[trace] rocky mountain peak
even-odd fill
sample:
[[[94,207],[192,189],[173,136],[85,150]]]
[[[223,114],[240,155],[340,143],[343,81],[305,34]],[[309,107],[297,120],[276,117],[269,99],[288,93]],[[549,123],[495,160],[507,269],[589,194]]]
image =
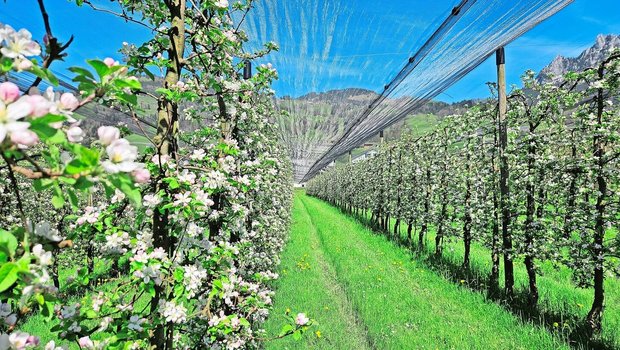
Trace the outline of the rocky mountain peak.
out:
[[[558,56],[547,66],[541,70],[538,79],[541,81],[557,81],[561,79],[564,74],[570,71],[581,71],[588,68],[596,66],[606,58],[610,51],[616,48],[620,48],[620,35],[609,35],[599,34],[596,39],[595,44],[591,47],[583,51],[578,57],[572,58],[566,58],[562,56]]]

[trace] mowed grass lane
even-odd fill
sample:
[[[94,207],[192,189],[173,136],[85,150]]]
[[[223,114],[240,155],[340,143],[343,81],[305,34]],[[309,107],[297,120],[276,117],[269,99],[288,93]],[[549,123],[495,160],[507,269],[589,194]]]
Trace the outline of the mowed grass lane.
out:
[[[277,335],[285,321],[283,316],[289,308],[293,316],[300,312],[304,312],[315,320],[316,324],[302,341],[295,341],[290,337],[265,343],[267,349],[370,349],[365,331],[361,326],[344,291],[337,281],[334,269],[326,260],[317,232],[312,223],[311,219],[302,202],[301,196],[297,195],[294,202],[291,232],[289,241],[283,253],[279,272],[281,276],[277,283],[277,289],[274,308],[265,326],[270,337]]]
[[[293,214],[294,225],[292,236],[283,257],[282,278],[279,282],[275,302],[276,308],[267,328],[277,333],[277,315],[287,308],[305,312],[320,323],[315,329],[321,332],[320,339],[313,334],[296,343],[288,340],[270,342],[268,349],[363,349],[367,348],[382,349],[568,349],[568,346],[540,327],[522,323],[519,319],[498,305],[485,300],[483,295],[448,281],[413,260],[408,253],[380,236],[374,234],[354,219],[348,217],[320,200],[308,197],[298,191]]]

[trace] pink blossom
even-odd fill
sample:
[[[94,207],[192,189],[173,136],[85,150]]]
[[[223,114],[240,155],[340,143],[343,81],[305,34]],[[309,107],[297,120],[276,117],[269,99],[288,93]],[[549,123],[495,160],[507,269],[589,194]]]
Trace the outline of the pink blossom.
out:
[[[6,46],[0,47],[0,52],[3,56],[14,59],[23,57],[36,56],[41,54],[41,48],[38,43],[32,40],[32,35],[27,29],[22,29],[17,32],[13,32],[5,38]]]
[[[40,341],[41,340],[37,337],[32,335],[30,335],[27,340],[27,345],[30,346],[35,346],[39,345]]]
[[[6,106],[4,102],[0,101],[0,143],[4,141],[7,136],[13,133],[25,131],[30,127],[30,123],[22,121],[20,121],[31,113],[32,109],[29,103],[23,97],[18,100]]]
[[[10,134],[10,138],[11,142],[21,146],[27,147],[35,145],[39,140],[37,134],[29,130],[21,130],[19,131],[15,131]]]
[[[127,172],[132,172],[139,167],[139,163],[134,162],[138,155],[138,148],[132,145],[125,139],[118,139],[105,148],[109,159],[103,162],[102,164],[105,170],[110,173]]]
[[[47,99],[42,96],[37,94],[32,94],[34,95],[29,95],[27,100],[30,104],[32,108],[32,113],[30,114],[34,117],[40,117],[44,116],[49,113],[51,106],[52,108],[52,103]]]
[[[217,0],[214,5],[219,8],[227,8],[229,5],[228,0]]]
[[[19,59],[15,61],[13,67],[18,71],[26,71],[30,70],[33,66],[33,64],[30,60],[26,59]]]
[[[29,334],[24,332],[17,331],[12,333],[11,333],[8,338],[9,343],[11,347],[11,348],[18,349],[24,349],[29,344],[28,341],[30,337],[30,335]]]
[[[295,321],[297,325],[302,326],[304,326],[310,322],[308,321],[310,321],[304,313],[299,313],[296,317]]]
[[[0,84],[0,99],[1,99],[6,103],[10,103],[14,101],[18,98],[20,94],[19,87],[15,84],[11,82],[5,82]]]
[[[78,343],[81,348],[91,349],[94,348],[94,344],[92,340],[91,340],[89,336],[86,336],[78,339]]]
[[[143,184],[144,183],[148,183],[150,180],[150,173],[147,169],[143,168],[139,168],[139,169],[134,170],[132,174],[136,182],[139,183]]]
[[[67,110],[71,110],[72,111],[78,108],[80,104],[78,100],[73,94],[69,93],[63,93],[60,98],[60,102],[63,108]]]
[[[151,160],[154,163],[158,165],[162,165],[166,164],[170,159],[170,156],[168,155],[154,155]]]
[[[109,126],[102,126],[98,128],[98,134],[99,140],[102,144],[107,146],[111,144],[120,138],[120,131],[118,128]]]
[[[103,60],[103,61],[108,67],[112,67],[118,65],[119,63],[117,60],[116,62],[113,58],[109,57],[108,57]]]
[[[84,138],[84,133],[82,129],[78,126],[71,126],[66,132],[67,137],[70,142],[81,142]]]

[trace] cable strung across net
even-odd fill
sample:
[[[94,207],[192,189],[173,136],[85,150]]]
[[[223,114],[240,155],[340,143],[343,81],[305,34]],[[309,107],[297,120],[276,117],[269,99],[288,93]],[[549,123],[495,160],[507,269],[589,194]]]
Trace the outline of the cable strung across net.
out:
[[[282,78],[274,87],[279,96],[277,105],[292,116],[279,121],[285,143],[290,146],[297,182],[306,181],[341,155],[359,146],[382,130],[411,114],[479,65],[497,49],[506,45],[569,4],[573,0],[511,0],[411,1],[395,0],[383,5],[369,0],[350,1],[302,0],[298,1],[256,0],[254,16],[248,18],[244,28],[257,43],[272,40],[281,45],[281,51],[271,55],[261,63],[272,62]],[[352,100],[350,90],[326,96],[319,94],[330,90],[356,88],[369,90],[366,96],[362,90]]]

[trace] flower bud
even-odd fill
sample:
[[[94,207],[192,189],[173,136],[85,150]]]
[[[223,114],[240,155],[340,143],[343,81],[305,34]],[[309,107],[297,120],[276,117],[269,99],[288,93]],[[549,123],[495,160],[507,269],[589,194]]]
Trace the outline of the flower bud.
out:
[[[14,69],[15,69],[20,72],[22,71],[26,71],[30,70],[33,66],[33,64],[30,60],[26,59],[16,59],[13,65]]]
[[[67,110],[71,110],[72,111],[78,108],[80,104],[78,100],[73,94],[69,93],[63,93],[60,98],[60,102],[63,108]]]
[[[84,138],[84,133],[82,129],[78,126],[72,126],[67,130],[66,134],[69,141],[72,142],[76,143],[77,142],[81,142]]]
[[[12,132],[10,136],[11,142],[20,146],[28,147],[36,144],[39,140],[37,134],[29,130],[20,131]]]
[[[29,95],[27,100],[30,104],[32,108],[32,117],[41,117],[49,113],[52,106],[52,103],[47,99],[40,95]]]
[[[106,146],[112,144],[112,143],[120,138],[120,131],[118,128],[109,126],[102,126],[98,128],[98,136],[101,143]]]
[[[118,62],[113,59],[114,58],[108,57],[103,60],[103,61],[108,67],[112,67],[119,64],[118,63]]]
[[[150,180],[150,173],[147,169],[143,168],[140,168],[135,170],[132,174],[136,182],[141,184],[148,183]]]
[[[0,84],[0,99],[4,101],[6,104],[10,103],[14,101],[18,98],[20,93],[19,88],[17,85],[11,82],[5,82]]]

